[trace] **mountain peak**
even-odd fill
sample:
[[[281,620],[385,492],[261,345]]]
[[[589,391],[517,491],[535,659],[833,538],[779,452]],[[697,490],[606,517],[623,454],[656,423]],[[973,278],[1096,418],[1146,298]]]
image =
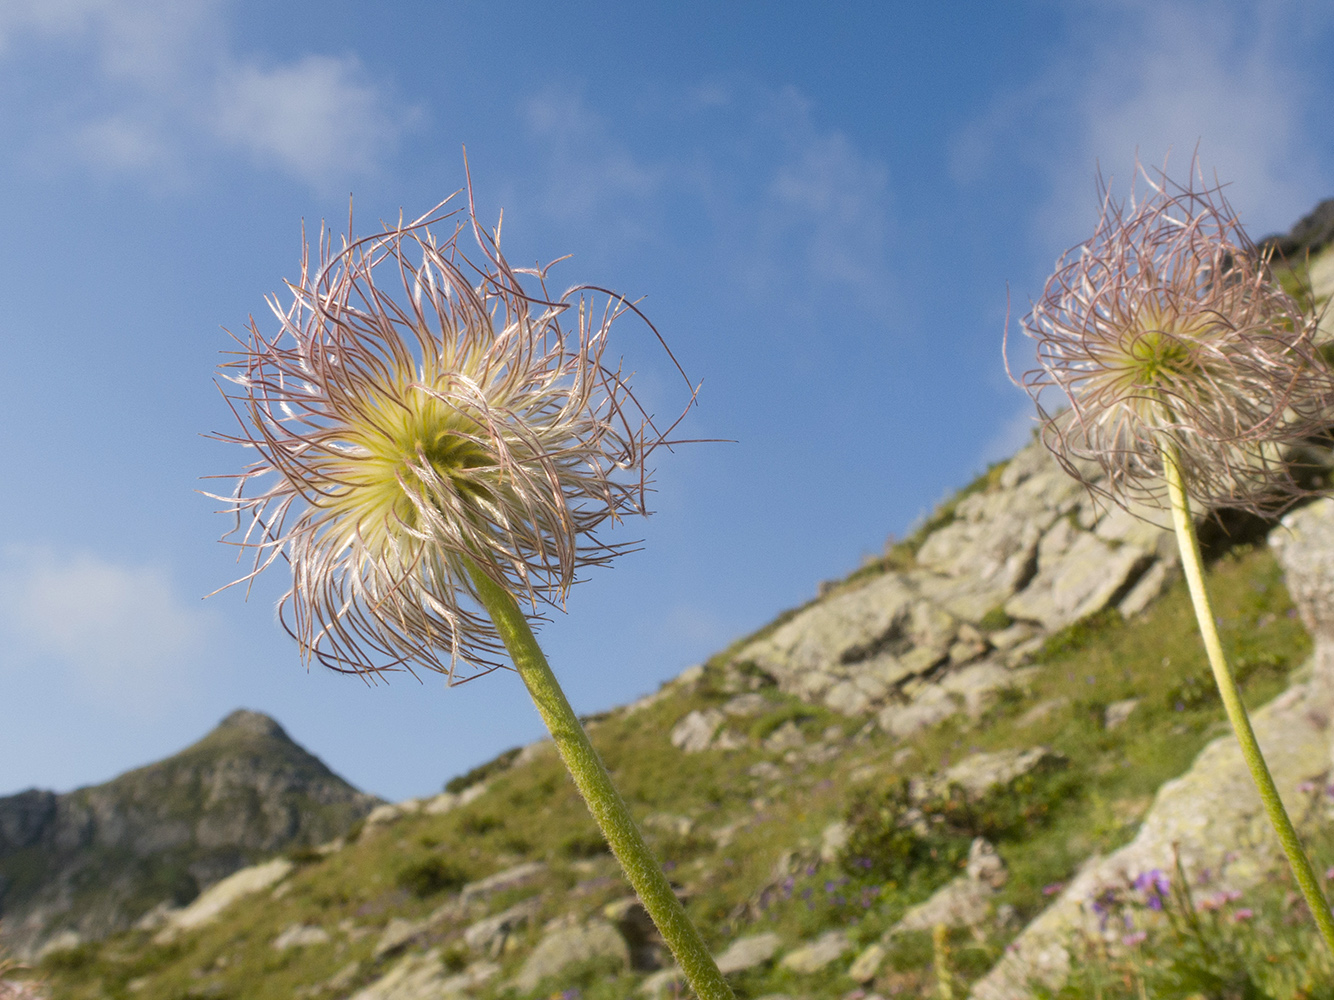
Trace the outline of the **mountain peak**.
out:
[[[263,713],[247,709],[237,709],[225,717],[215,728],[214,732],[230,730],[261,737],[270,737],[291,740],[281,725],[273,718]]]

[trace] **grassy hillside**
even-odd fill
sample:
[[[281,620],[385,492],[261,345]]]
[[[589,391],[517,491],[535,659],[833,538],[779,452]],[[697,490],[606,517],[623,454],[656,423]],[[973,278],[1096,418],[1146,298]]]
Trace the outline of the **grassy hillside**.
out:
[[[739,996],[843,997],[859,986],[842,971],[910,907],[957,874],[975,833],[993,840],[1011,875],[998,896],[1000,919],[980,930],[952,932],[949,963],[960,987],[990,967],[1010,939],[1087,856],[1127,842],[1161,783],[1184,770],[1206,741],[1225,730],[1183,586],[1177,585],[1132,623],[1110,611],[1057,634],[1035,655],[1033,668],[979,718],[956,717],[901,743],[874,727],[761,687],[766,710],[728,721],[741,747],[684,754],[668,742],[672,727],[691,710],[722,706],[755,681],[728,669],[726,652],[643,706],[592,720],[592,737],[711,944],[720,950],[739,936],[774,930],[789,949],[835,927],[846,931],[853,947],[844,959],[810,975],[767,962],[734,978]],[[443,814],[409,813],[393,822],[369,825],[326,853],[302,850],[297,869],[276,887],[235,903],[215,922],[163,944],[142,930],[50,955],[39,971],[57,998],[238,998],[347,997],[384,974],[404,955],[436,948],[449,968],[462,969],[479,957],[463,938],[464,929],[525,899],[535,899],[535,912],[492,959],[501,968],[473,995],[544,997],[575,989],[588,1000],[628,997],[648,974],[602,958],[576,964],[525,992],[506,987],[552,920],[595,917],[630,893],[550,748],[504,758],[487,774],[484,794]],[[1268,551],[1243,545],[1215,562],[1211,570],[1221,624],[1253,705],[1276,696],[1311,649]],[[903,781],[940,770],[976,751],[1050,746],[1062,764],[965,809],[945,799],[927,807],[926,830],[903,843],[891,836],[903,804]],[[879,975],[864,987],[882,994],[934,995],[933,944],[925,931],[896,937]],[[463,886],[533,860],[546,865],[525,881],[489,894]],[[823,832],[840,819],[850,824],[847,847],[820,857]],[[385,948],[385,931],[426,920],[403,948]],[[1107,728],[1107,706],[1139,698],[1125,724]],[[296,926],[313,929],[304,945],[277,948],[274,941]]]

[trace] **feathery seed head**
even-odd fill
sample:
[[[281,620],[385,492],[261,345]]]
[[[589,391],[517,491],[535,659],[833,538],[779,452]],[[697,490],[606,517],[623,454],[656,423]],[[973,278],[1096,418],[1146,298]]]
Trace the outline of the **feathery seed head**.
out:
[[[634,305],[602,289],[580,286],[553,298],[542,270],[513,269],[500,252],[499,231],[484,233],[468,211],[440,212],[366,238],[343,240],[338,250],[322,228],[315,267],[305,245],[299,282],[288,282],[290,304],[268,299],[279,329],[270,337],[251,319],[236,359],[224,366],[227,398],[243,430],[222,438],[254,448],[260,458],[239,475],[228,508],[237,515],[237,543],[256,554],[249,580],[281,556],[292,565],[292,586],[279,603],[279,618],[308,658],[340,671],[370,674],[421,665],[462,681],[500,666],[503,646],[492,622],[471,597],[470,567],[475,567],[530,606],[562,603],[580,568],[607,562],[627,546],[601,541],[597,529],[627,513],[645,513],[646,458],[665,439],[635,401],[624,374],[603,362],[610,327]],[[458,242],[465,231],[473,235],[480,253],[467,257]],[[446,221],[453,231],[438,241],[430,227]]]
[[[1195,162],[1186,185],[1140,170],[1148,190],[1124,207],[1102,189],[1103,212],[1093,237],[1065,254],[1021,327],[1035,342],[1039,367],[1025,374],[1020,382],[1037,403],[1044,441],[1064,468],[1094,491],[1123,506],[1146,502],[1163,507],[1162,450],[1165,444],[1177,454],[1188,493],[1200,505],[1262,510],[1299,491],[1284,459],[1286,450],[1333,424],[1334,377],[1314,345],[1317,319],[1273,279],[1269,251],[1260,251],[1246,235],[1218,186],[1207,187]],[[1069,413],[1049,413],[1040,395],[1053,387],[1064,395]]]

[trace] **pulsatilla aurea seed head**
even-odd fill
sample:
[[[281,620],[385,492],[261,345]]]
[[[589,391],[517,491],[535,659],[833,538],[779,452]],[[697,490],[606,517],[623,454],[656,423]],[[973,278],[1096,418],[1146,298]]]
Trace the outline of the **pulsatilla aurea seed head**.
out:
[[[1271,252],[1254,246],[1218,188],[1205,186],[1195,163],[1185,186],[1140,170],[1148,191],[1124,206],[1102,190],[1103,211],[1094,236],[1066,253],[1021,326],[1035,342],[1038,366],[1020,381],[1037,403],[1045,443],[1065,469],[1096,492],[1126,507],[1141,502],[1163,507],[1163,450],[1175,453],[1189,495],[1201,505],[1264,510],[1299,492],[1284,456],[1288,448],[1325,431],[1334,420],[1334,377],[1313,343],[1318,319],[1273,278]],[[1048,412],[1050,389],[1060,390],[1069,412]]]
[[[305,244],[299,282],[287,282],[291,303],[268,299],[279,328],[271,337],[251,318],[237,358],[223,367],[224,393],[241,424],[241,434],[219,436],[254,448],[260,458],[240,474],[228,502],[238,521],[230,537],[256,553],[249,579],[281,557],[291,563],[292,585],[279,604],[279,618],[307,657],[337,670],[364,673],[424,666],[463,681],[501,665],[502,644],[490,619],[473,600],[470,573],[479,570],[532,608],[562,603],[580,568],[607,562],[627,547],[599,539],[598,529],[628,513],[645,513],[646,458],[665,439],[635,401],[624,374],[603,361],[612,322],[636,307],[606,290],[581,285],[555,298],[547,292],[545,270],[513,269],[500,252],[499,231],[484,233],[469,210],[447,213],[444,202],[430,216],[339,246],[322,229],[315,264]],[[469,233],[479,252],[469,258],[458,244]],[[452,232],[439,241],[430,228],[444,223]]]

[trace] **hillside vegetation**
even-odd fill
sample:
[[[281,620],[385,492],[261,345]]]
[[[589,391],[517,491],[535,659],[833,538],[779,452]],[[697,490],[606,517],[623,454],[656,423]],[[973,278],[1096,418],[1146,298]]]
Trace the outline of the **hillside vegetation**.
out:
[[[1184,590],[1177,584],[1138,620],[1126,624],[1114,611],[1068,628],[1046,641],[1022,687],[1010,689],[978,719],[954,717],[906,742],[768,687],[739,692],[725,653],[644,703],[591,722],[594,740],[709,939],[720,951],[736,937],[772,931],[788,949],[835,930],[848,937],[841,960],[808,973],[766,961],[736,977],[739,996],[841,997],[860,985],[843,972],[854,956],[879,939],[907,911],[960,872],[974,834],[991,837],[1009,873],[988,926],[952,930],[952,969],[963,983],[992,965],[1010,939],[1087,856],[1125,843],[1162,782],[1180,773],[1222,724]],[[274,888],[234,904],[207,927],[169,939],[154,931],[137,931],[48,956],[43,968],[54,997],[237,998],[347,997],[412,955],[436,952],[445,969],[462,971],[482,958],[499,967],[472,994],[501,997],[552,923],[624,919],[627,888],[554,754],[540,745],[485,776],[485,792],[436,816],[409,808],[321,852],[301,852],[294,870]],[[1269,552],[1244,545],[1216,563],[1212,574],[1219,612],[1253,704],[1275,696],[1310,649]],[[901,866],[884,846],[886,819],[900,803],[902,783],[979,752],[1049,746],[1061,765],[975,810],[936,809],[944,818],[910,845]],[[629,996],[661,958],[647,940],[640,956],[595,955],[520,993],[537,997],[577,988],[588,1000]],[[674,726],[691,711],[724,706],[745,692],[762,696],[764,710],[740,720],[744,746],[685,754],[667,740]],[[883,994],[933,989],[931,935],[921,929],[896,937],[870,986]],[[493,956],[469,947],[464,931],[526,899],[536,901]],[[527,874],[493,891],[475,891],[481,879],[528,864]],[[1139,698],[1126,723],[1107,728],[1108,706]],[[831,852],[826,831],[841,820],[851,824],[845,848]],[[293,928],[309,929],[308,943],[274,947]],[[881,844],[876,856],[857,856],[857,846]],[[397,927],[403,941],[384,940]]]

